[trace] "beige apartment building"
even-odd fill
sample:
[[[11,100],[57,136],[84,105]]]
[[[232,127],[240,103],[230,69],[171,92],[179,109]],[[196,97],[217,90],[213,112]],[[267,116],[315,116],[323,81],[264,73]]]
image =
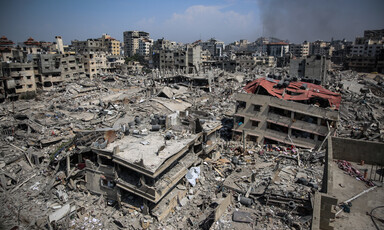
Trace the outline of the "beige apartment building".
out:
[[[97,52],[99,53],[89,53],[84,55],[84,65],[86,76],[92,79],[98,75],[105,73],[105,72],[107,68],[107,61],[106,54],[102,52]]]
[[[113,55],[120,55],[121,50],[120,45],[120,41],[119,41],[107,34],[103,34],[101,40],[103,44],[106,48],[107,53],[109,53]]]
[[[305,57],[309,55],[309,44],[308,42],[304,42],[301,44],[290,44],[289,49],[290,52],[296,57]]]

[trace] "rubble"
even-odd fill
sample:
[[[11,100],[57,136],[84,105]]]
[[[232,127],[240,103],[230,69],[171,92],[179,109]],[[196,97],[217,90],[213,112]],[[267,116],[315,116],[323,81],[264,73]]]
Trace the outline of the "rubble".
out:
[[[382,129],[383,113],[381,91],[369,81],[350,72],[334,72],[327,88],[341,93],[340,120],[335,133],[319,131],[325,138],[314,148],[306,148],[295,143],[296,138],[277,143],[255,142],[244,138],[232,139],[236,104],[236,94],[243,92],[243,86],[255,79],[255,74],[233,74],[215,70],[204,76],[172,76],[159,79],[140,76],[115,76],[113,80],[99,79],[63,82],[53,86],[53,90],[41,92],[35,99],[1,103],[0,111],[0,169],[0,203],[6,207],[0,218],[6,228],[55,229],[157,229],[190,228],[213,229],[310,229],[314,195],[323,189],[324,164],[327,158],[327,139],[335,135],[361,139],[383,141]],[[343,161],[341,167],[371,185],[370,181]],[[269,69],[259,70],[258,77],[267,77]],[[352,86],[356,80],[362,83],[361,90]],[[274,69],[284,75],[287,70]],[[350,82],[340,82],[341,78]]]

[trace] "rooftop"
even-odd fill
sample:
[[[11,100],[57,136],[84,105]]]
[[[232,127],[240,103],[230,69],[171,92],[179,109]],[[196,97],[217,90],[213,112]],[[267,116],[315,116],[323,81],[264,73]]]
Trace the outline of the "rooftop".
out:
[[[173,139],[165,141],[164,136],[159,133],[150,133],[149,135],[140,137],[134,136],[127,136],[109,145],[105,150],[109,151],[113,151],[114,147],[119,146],[120,151],[114,156],[117,158],[130,164],[134,164],[142,167],[146,170],[150,171],[151,173],[155,173],[158,168],[169,158],[184,149],[191,142],[195,139],[197,135],[189,135],[181,139]]]
[[[246,85],[244,89],[247,93],[258,94],[260,87],[266,90],[269,95],[276,97],[286,100],[291,101],[305,101],[313,99],[315,101],[320,98],[328,101],[330,107],[334,108],[337,110],[339,109],[341,101],[341,96],[339,93],[335,93],[320,86],[315,84],[298,81],[286,81],[282,83],[278,80],[267,78],[260,78],[253,81]]]

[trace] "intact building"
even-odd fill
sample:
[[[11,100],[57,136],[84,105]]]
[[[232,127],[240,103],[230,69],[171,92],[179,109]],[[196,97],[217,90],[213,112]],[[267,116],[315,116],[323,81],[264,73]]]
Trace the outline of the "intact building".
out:
[[[124,55],[130,57],[136,55],[134,54],[139,54],[140,42],[141,39],[150,39],[149,34],[149,33],[141,31],[126,31],[123,33],[124,41]]]

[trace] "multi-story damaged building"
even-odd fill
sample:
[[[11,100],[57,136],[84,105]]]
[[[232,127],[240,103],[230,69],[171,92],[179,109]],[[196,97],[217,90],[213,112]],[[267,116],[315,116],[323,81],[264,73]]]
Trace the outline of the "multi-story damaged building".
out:
[[[330,68],[330,60],[326,56],[316,55],[308,56],[303,58],[291,59],[290,62],[290,67],[289,72],[290,76],[295,77],[300,77],[303,81],[323,85],[327,83],[327,72]]]
[[[86,76],[92,79],[97,76],[106,72],[107,66],[107,58],[105,53],[103,52],[97,52],[95,53],[90,53],[84,54],[84,61],[83,59],[85,74],[86,72]]]
[[[212,38],[207,41],[199,43],[202,48],[202,50],[207,50],[210,52],[211,56],[216,57],[221,57],[223,54],[225,47],[225,46],[224,42],[216,40],[217,39]]]
[[[154,67],[163,70],[174,70],[180,73],[187,73],[185,74],[193,73],[197,73],[201,68],[201,47],[198,45],[187,45],[180,49],[175,50],[163,49],[156,52],[153,56],[153,63]]]
[[[289,44],[285,42],[272,42],[263,45],[263,53],[267,53],[270,56],[278,57],[282,57],[287,53],[289,52]]]
[[[36,67],[31,61],[26,63],[2,63],[2,72],[3,76],[4,84],[6,88],[5,92],[7,97],[17,97],[21,96],[24,97],[28,97],[36,93],[36,86],[35,73],[34,68]]]
[[[120,55],[120,41],[119,41],[107,34],[103,34],[101,40],[103,44],[103,46],[105,46],[107,50],[105,51],[109,54],[114,55]]]
[[[79,41],[77,40],[71,41],[72,46],[75,50],[76,53],[80,53],[97,52],[106,52],[107,50],[108,49],[104,46],[103,45],[103,41],[99,39],[88,39],[85,41]]]
[[[13,59],[13,55],[12,53],[14,42],[8,39],[7,37],[3,36],[0,39],[0,61],[2,61],[7,62],[12,60]]]
[[[333,46],[331,46],[329,42],[324,42],[326,41],[317,40],[319,41],[312,42],[310,43],[309,50],[309,55],[324,55],[328,57],[332,56],[332,53],[334,49]]]
[[[120,55],[120,42],[109,35],[107,34],[103,34],[101,38],[92,39],[88,39],[85,41],[81,41],[75,40],[71,41],[72,46],[76,53],[80,54],[87,53],[104,52],[113,55]]]
[[[257,66],[266,66],[271,67],[275,65],[276,61],[274,57],[272,56],[258,56],[242,55],[238,55],[240,56],[236,56],[232,59],[221,59],[213,61],[212,60],[209,64],[216,67],[230,72],[243,71],[250,71],[254,70]]]
[[[293,56],[298,57],[296,58],[305,57],[309,55],[309,43],[306,41],[301,44],[290,44],[289,47],[289,52],[291,52]]]
[[[309,83],[278,80],[267,78],[260,78],[250,83],[244,88],[247,94],[241,93],[236,95],[237,106],[234,116],[234,128],[233,126],[234,137],[257,143],[280,143],[307,148],[313,148],[323,141],[328,134],[336,127],[338,120],[338,111],[341,100],[341,96],[314,84]]]
[[[215,148],[218,131],[221,127],[219,122],[207,122],[202,125],[199,119],[189,115],[187,111],[157,117],[159,122],[152,126],[151,131],[145,130],[134,130],[126,126],[123,137],[116,139],[116,130],[105,131],[105,136],[100,138],[92,145],[91,152],[80,155],[85,160],[86,180],[86,186],[91,193],[101,194],[116,201],[121,205],[126,202],[126,196],[133,196],[143,211],[149,208],[154,216],[161,218],[165,215],[163,211],[164,207],[171,209],[169,202],[171,192],[197,160],[199,155],[209,153]],[[175,107],[175,102],[167,100],[160,101],[171,107]],[[142,125],[141,121],[135,118],[136,125]],[[165,126],[167,131],[163,132]]]
[[[369,72],[377,72],[384,73],[384,39],[382,30],[371,30],[367,31],[364,31],[364,37],[356,37],[355,42],[351,49],[351,53],[350,57],[346,60],[347,62],[347,66],[351,69],[356,71]]]
[[[51,88],[54,85],[62,82],[68,80],[79,79],[85,77],[85,70],[83,62],[83,57],[79,55],[61,54],[42,54],[39,56],[37,56],[37,61],[40,67],[40,76],[37,81],[42,85],[42,88],[46,90]]]
[[[26,41],[21,44],[22,48],[22,50],[28,54],[37,54],[42,52],[41,45],[41,43],[35,40],[31,37],[26,40]]]

